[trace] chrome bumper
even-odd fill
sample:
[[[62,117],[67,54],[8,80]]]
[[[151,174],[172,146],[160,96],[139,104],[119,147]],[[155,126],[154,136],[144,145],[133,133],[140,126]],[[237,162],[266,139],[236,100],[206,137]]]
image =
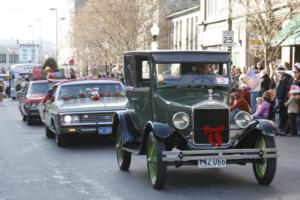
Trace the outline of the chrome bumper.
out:
[[[179,151],[164,151],[162,152],[163,156],[163,161],[167,162],[184,161],[195,161],[205,159],[216,159],[237,160],[247,160],[267,158],[277,158],[278,156],[277,151],[278,153],[278,149],[274,148],[268,148],[266,149],[225,149],[205,150],[201,150]]]

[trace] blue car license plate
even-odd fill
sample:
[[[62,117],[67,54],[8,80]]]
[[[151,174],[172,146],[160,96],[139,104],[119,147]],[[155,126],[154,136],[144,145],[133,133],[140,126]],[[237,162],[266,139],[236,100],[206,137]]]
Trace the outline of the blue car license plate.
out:
[[[111,134],[112,132],[112,127],[99,127],[98,129],[98,133],[101,135]]]

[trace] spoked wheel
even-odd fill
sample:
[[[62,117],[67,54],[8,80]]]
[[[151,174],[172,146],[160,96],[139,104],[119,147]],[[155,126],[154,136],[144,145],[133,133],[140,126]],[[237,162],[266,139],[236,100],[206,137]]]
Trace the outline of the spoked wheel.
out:
[[[277,162],[277,158],[265,158],[260,161],[261,162],[253,163],[253,168],[256,179],[259,184],[264,185],[269,185],[272,181],[275,175]],[[274,139],[274,137],[270,137],[262,135],[259,135],[256,139],[255,144],[255,148],[263,149],[268,148],[274,148],[276,147]]]
[[[162,153],[165,149],[165,145],[163,141],[159,140],[154,137],[153,133],[150,133],[147,144],[147,165],[149,176],[151,180],[154,189],[155,189],[159,190],[163,188],[165,183],[167,172],[167,167],[166,163],[162,160]]]
[[[116,152],[118,165],[120,169],[120,170],[124,171],[128,171],[129,168],[131,163],[131,153],[130,153],[123,149],[122,136],[122,130],[120,124],[118,124],[117,131],[116,148]]]

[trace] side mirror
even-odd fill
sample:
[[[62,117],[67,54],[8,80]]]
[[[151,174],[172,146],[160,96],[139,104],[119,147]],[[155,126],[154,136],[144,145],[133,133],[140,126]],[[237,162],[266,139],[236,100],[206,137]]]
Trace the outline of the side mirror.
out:
[[[50,103],[51,103],[55,101],[55,97],[51,96],[52,97],[46,97],[44,98],[43,103],[49,104]]]

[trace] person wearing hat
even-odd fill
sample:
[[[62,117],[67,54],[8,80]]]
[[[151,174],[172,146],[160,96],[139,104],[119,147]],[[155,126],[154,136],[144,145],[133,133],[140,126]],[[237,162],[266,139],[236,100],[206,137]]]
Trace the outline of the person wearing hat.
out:
[[[294,74],[294,84],[300,87],[300,63],[296,63],[293,70]],[[300,136],[300,108],[297,116],[297,132],[298,136]]]
[[[286,134],[284,132],[286,129],[288,117],[287,110],[287,108],[284,103],[288,101],[288,91],[293,81],[293,78],[287,73],[286,72],[284,67],[283,66],[279,66],[276,70],[276,72],[278,75],[280,80],[276,89],[276,93],[277,105],[279,112],[279,122],[278,127],[279,131],[282,135]]]
[[[293,70],[294,74],[294,84],[298,85],[300,88],[300,63],[296,63]]]
[[[285,103],[285,106],[287,106],[288,116],[288,122],[286,130],[286,132],[287,134],[290,130],[292,136],[296,136],[297,134],[297,123],[296,121],[298,112],[299,112],[300,91],[300,87],[296,85],[292,85],[290,91],[290,96],[289,100]]]
[[[270,77],[267,71],[266,70],[262,70],[261,72],[260,70],[261,83],[261,87],[260,96],[262,96],[266,91],[270,90],[270,89],[275,87],[274,84],[274,83]]]

